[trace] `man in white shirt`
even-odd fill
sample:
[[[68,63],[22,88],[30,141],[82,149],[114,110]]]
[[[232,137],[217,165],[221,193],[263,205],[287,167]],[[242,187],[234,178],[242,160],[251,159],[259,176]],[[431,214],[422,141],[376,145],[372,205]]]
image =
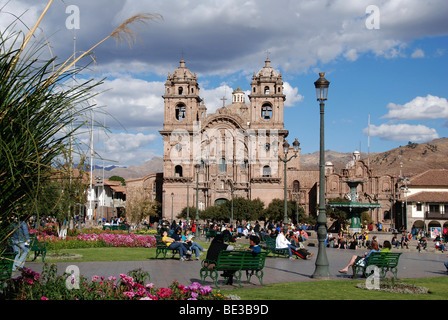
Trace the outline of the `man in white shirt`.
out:
[[[276,238],[276,248],[279,249],[286,249],[287,247],[289,254],[289,259],[293,260],[291,248],[292,249],[297,251],[296,247],[293,246],[288,239],[287,240],[285,234],[286,230],[284,228],[281,233],[280,231]]]

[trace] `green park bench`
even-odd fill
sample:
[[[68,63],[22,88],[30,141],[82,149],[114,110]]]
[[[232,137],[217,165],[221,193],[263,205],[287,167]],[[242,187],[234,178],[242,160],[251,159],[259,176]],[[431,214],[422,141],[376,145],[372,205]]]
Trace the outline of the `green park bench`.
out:
[[[175,256],[175,254],[179,254],[180,257],[180,253],[178,249],[169,249],[166,243],[162,241],[162,237],[159,235],[155,235],[156,243],[156,260],[160,254],[162,254],[165,261],[168,250],[172,252],[172,258],[176,257]]]
[[[286,248],[280,249],[276,248],[276,239],[268,236],[269,237],[265,237],[265,250],[273,254],[273,257],[276,258],[276,256],[289,256],[289,250]]]
[[[263,270],[265,263],[266,257],[268,253],[265,251],[255,254],[249,251],[235,250],[233,251],[222,251],[219,253],[217,261],[213,261],[205,259],[201,262],[200,277],[203,285],[207,277],[211,278],[218,289],[220,288],[218,284],[218,273],[222,271],[235,271],[235,277],[241,287],[241,281],[242,271],[246,271],[247,283],[249,283],[252,276],[255,275],[259,280],[261,285],[263,285],[263,277],[264,273]],[[211,263],[215,264],[214,268],[209,270],[207,266]]]
[[[39,241],[37,238],[37,234],[34,233],[29,235],[30,239],[30,251],[34,253],[34,257],[33,262],[40,254],[42,258],[42,262],[45,262],[45,258],[47,251],[47,242],[43,241]]]
[[[127,225],[118,225],[120,226],[112,225],[103,225],[103,230],[117,230],[128,231],[129,229]]]
[[[11,278],[13,265],[16,254],[15,252],[5,252],[0,255],[0,283]]]
[[[395,279],[397,279],[398,264],[401,253],[383,252],[373,252],[368,256],[367,263],[363,266],[357,264],[357,260],[353,268],[353,278],[357,278],[357,273],[360,272],[366,277],[368,277],[372,271],[367,267],[371,266],[375,266],[379,268],[380,272],[379,271],[380,278],[384,278],[390,272],[392,273]]]

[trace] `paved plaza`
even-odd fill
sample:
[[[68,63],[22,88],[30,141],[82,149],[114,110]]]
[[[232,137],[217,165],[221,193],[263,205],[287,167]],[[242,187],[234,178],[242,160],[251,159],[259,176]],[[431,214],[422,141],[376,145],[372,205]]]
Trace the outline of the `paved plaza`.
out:
[[[121,273],[125,274],[132,270],[140,268],[150,274],[152,282],[159,287],[167,287],[176,279],[180,284],[187,285],[195,281],[200,282],[199,272],[201,265],[201,261],[179,261],[176,255],[176,259],[172,258],[142,261],[136,261],[86,262],[71,262],[57,263],[58,271],[61,275],[69,265],[75,265],[79,268],[80,274],[89,279],[95,275],[108,277],[113,276],[118,277]],[[311,260],[304,260],[298,259],[290,260],[284,257],[268,257],[264,270],[264,284],[268,284],[288,282],[294,282],[317,281],[311,277],[315,269],[315,262],[318,251],[317,247],[312,243],[306,248],[311,252],[315,253]],[[448,276],[444,263],[448,258],[447,253],[435,252],[437,251],[419,253],[415,250],[407,249],[393,249],[393,251],[402,253],[398,267],[398,278],[416,278],[444,276]],[[368,250],[364,248],[356,250],[345,249],[327,248],[326,253],[328,258],[330,274],[336,280],[346,279],[350,281],[351,272],[344,275],[337,272],[345,266],[353,254],[361,255]],[[27,262],[25,266],[37,272],[42,272],[43,263],[39,262]],[[255,287],[260,285],[257,278],[253,277],[250,284],[244,284],[244,287]],[[214,285],[209,277],[204,284]],[[221,287],[225,289],[232,287],[226,285]],[[220,278],[220,286],[224,278]],[[205,258],[205,251],[201,257]],[[235,282],[233,287],[238,287]],[[237,240],[244,243],[245,240]]]

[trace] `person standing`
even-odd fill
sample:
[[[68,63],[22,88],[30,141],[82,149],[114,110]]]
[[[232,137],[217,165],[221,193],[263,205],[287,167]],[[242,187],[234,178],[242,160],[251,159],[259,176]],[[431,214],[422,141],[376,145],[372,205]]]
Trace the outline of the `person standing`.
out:
[[[12,225],[13,230],[12,237],[12,246],[13,250],[16,254],[14,261],[12,270],[13,272],[23,268],[29,249],[30,242],[28,225],[27,225],[26,221],[22,219],[17,219]]]

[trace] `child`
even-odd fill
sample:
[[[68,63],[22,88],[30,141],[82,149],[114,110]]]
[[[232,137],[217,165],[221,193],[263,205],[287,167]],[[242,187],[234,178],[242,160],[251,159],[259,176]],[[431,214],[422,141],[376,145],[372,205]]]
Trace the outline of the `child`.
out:
[[[261,252],[261,249],[259,245],[260,240],[258,236],[252,235],[251,235],[249,239],[250,246],[249,247],[247,250],[253,252],[251,253],[257,254]]]

